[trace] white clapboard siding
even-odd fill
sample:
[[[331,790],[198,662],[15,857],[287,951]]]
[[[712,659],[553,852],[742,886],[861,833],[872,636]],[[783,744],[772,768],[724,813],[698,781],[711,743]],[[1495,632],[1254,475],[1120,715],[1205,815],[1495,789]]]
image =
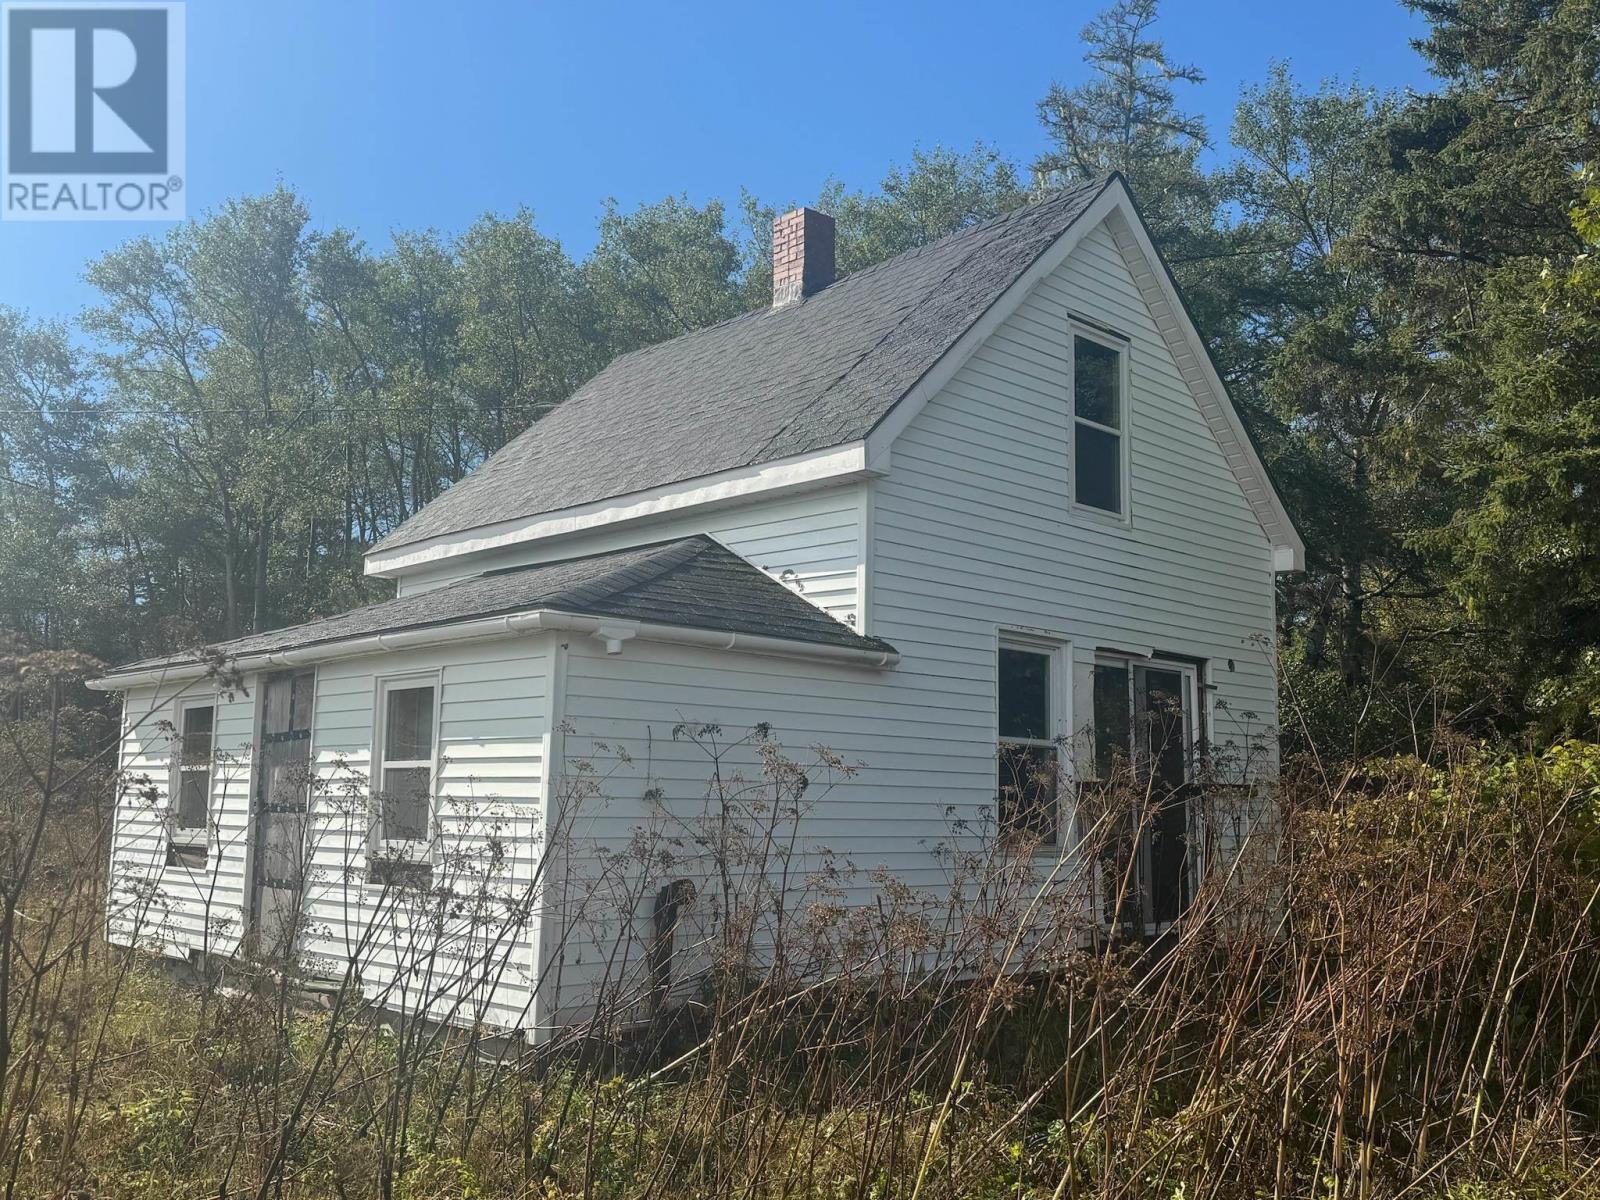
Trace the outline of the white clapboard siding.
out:
[[[537,921],[514,907],[535,884],[541,853],[547,739],[551,728],[547,637],[493,639],[329,663],[318,669],[313,739],[318,788],[312,825],[307,950],[325,971],[340,974],[354,967],[369,995],[400,1007],[427,1007],[436,1015],[517,1027],[531,1026],[537,954]],[[425,919],[434,906],[367,882],[371,770],[379,680],[409,674],[439,681],[435,882],[448,883],[462,896],[462,909],[436,931]]]
[[[871,797],[861,781],[819,767],[816,747],[825,746],[851,762],[883,750],[884,721],[872,710],[878,672],[868,669],[632,640],[615,656],[591,638],[571,638],[564,653],[562,786],[556,790],[551,819],[564,852],[561,896],[544,927],[547,984],[540,1011],[556,1024],[584,1016],[602,984],[638,996],[641,965],[652,936],[653,898],[677,878],[702,877],[707,869],[695,845],[718,810],[710,782],[719,768],[726,796],[744,803],[772,793],[764,786],[760,755],[749,736],[757,722],[770,722],[770,741],[781,745],[783,757],[814,768],[796,850],[794,896],[805,894],[804,877],[819,867],[834,844],[889,860],[908,856],[882,820],[892,801],[882,793]],[[907,722],[902,761],[914,761],[911,745],[927,727]],[[713,763],[712,746],[721,747],[720,762]]]
[[[900,663],[890,671],[630,639],[614,656],[592,638],[551,634],[489,639],[325,663],[318,667],[312,750],[316,773],[307,949],[332,974],[353,969],[374,999],[454,1019],[546,1030],[583,1015],[605,984],[639,983],[659,889],[707,870],[698,835],[715,800],[714,766],[728,791],[747,799],[762,792],[762,755],[749,743],[731,747],[718,763],[674,726],[717,727],[702,738],[732,746],[761,724],[789,759],[812,768],[787,884],[797,906],[809,898],[815,872],[830,867],[834,902],[869,904],[891,878],[928,897],[949,891],[952,848],[975,849],[995,820],[996,644],[1003,630],[1056,639],[1071,650],[1071,729],[1090,719],[1089,673],[1098,647],[1172,654],[1207,662],[1210,738],[1270,765],[1275,715],[1273,552],[1113,239],[1098,228],[1030,294],[897,436],[883,478],[622,525],[432,564],[400,579],[402,596],[481,572],[707,532],[832,615],[895,645]],[[436,926],[407,898],[368,883],[374,705],[380,679],[412,673],[439,679],[439,835],[465,907]],[[1131,522],[1120,525],[1073,512],[1070,498],[1070,325],[1076,317],[1128,338]],[[123,735],[124,771],[150,775],[149,802],[124,797],[114,864],[149,911],[140,921],[113,915],[112,931],[181,954],[205,936],[205,906],[164,864],[168,746],[143,726]],[[219,779],[213,913],[241,921],[250,773]],[[218,745],[248,763],[255,681],[249,695],[219,702]],[[130,724],[157,703],[146,688],[128,695]],[[831,779],[821,748],[859,769]]]
[[[863,555],[861,528],[863,484],[853,483],[828,489],[758,501],[728,508],[595,529],[578,536],[546,540],[437,563],[399,578],[398,593],[403,596],[435,588],[482,571],[596,553],[703,533],[708,534],[836,618],[851,624],[860,619],[859,586]]]
[[[120,760],[123,780],[118,792],[111,869],[111,893],[108,929],[114,941],[145,946],[173,956],[187,956],[191,950],[228,955],[236,948],[243,929],[255,682],[247,679],[245,689],[219,694],[206,683],[135,688],[125,698]],[[179,706],[203,701],[216,704],[208,850],[204,867],[168,866],[170,786],[175,747],[173,734]]]
[[[845,894],[865,900],[883,873],[930,896],[949,886],[949,848],[970,845],[994,821],[995,645],[1002,629],[1051,634],[1072,650],[1072,729],[1089,720],[1088,674],[1097,647],[1153,650],[1208,660],[1215,689],[1207,715],[1214,741],[1254,753],[1269,742],[1276,716],[1273,661],[1274,579],[1270,547],[1110,236],[1103,229],[1087,236],[895,440],[889,474],[868,485],[867,632],[891,641],[903,656],[897,669],[882,672],[630,642],[617,657],[575,639],[565,661],[566,773],[588,769],[597,791],[572,822],[571,902],[583,915],[545,926],[552,974],[561,984],[544,1011],[558,1021],[585,1013],[598,987],[639,966],[651,935],[649,913],[656,890],[693,866],[655,860],[639,848],[683,836],[705,810],[711,768],[704,751],[672,733],[675,723],[716,723],[729,743],[764,721],[792,758],[807,761],[818,744],[861,766],[859,775],[812,794],[797,843],[808,866],[827,860],[845,869]],[[1069,503],[1069,327],[1073,316],[1096,322],[1130,338],[1131,525],[1115,526],[1073,513]],[[736,749],[722,768],[758,778],[754,753]],[[632,914],[618,913],[618,899],[637,904]]]
[[[1207,659],[1214,690],[1207,714],[1214,743],[1269,768],[1277,707],[1273,655],[1274,585],[1270,546],[1163,339],[1115,242],[1103,227],[1087,235],[1061,268],[1045,279],[895,441],[891,474],[871,485],[870,632],[895,643],[905,660],[884,686],[922,706],[941,703],[983,718],[948,727],[946,753],[978,762],[994,754],[994,645],[999,630],[1043,631],[1071,644],[1075,661],[1074,728],[1089,719],[1087,672],[1097,647],[1143,649]],[[1122,526],[1075,513],[1070,506],[1070,322],[1078,316],[1129,338],[1130,524]],[[976,805],[982,796],[946,790],[954,804]]]

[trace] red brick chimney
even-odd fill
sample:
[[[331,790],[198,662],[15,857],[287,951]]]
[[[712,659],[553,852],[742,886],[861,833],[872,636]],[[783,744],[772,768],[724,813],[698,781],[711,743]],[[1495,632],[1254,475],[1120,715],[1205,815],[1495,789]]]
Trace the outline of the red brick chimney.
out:
[[[835,276],[835,221],[828,214],[809,208],[799,208],[776,218],[773,228],[773,307],[781,307],[811,295],[831,284]]]

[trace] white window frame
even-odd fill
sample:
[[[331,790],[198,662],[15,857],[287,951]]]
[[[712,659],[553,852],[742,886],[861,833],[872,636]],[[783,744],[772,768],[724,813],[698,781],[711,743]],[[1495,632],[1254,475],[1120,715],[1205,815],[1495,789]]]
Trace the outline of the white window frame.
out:
[[[1068,323],[1069,343],[1068,398],[1068,471],[1071,512],[1099,522],[1123,528],[1132,525],[1131,502],[1131,418],[1132,396],[1130,384],[1131,341],[1077,320]],[[1118,375],[1119,427],[1112,427],[1078,416],[1076,412],[1076,350],[1079,337],[1116,353],[1118,357]],[[1113,512],[1078,500],[1077,434],[1079,423],[1116,437],[1119,450],[1119,512]]]
[[[437,816],[435,798],[438,792],[442,701],[442,673],[434,671],[378,677],[376,681],[370,783],[373,802],[371,841],[375,857],[392,860],[424,861],[428,859],[436,830]],[[425,760],[390,760],[386,758],[387,707],[391,692],[421,688],[432,688],[433,694],[431,757]],[[421,839],[385,838],[381,796],[387,769],[429,769],[429,788],[425,832]]]
[[[1073,774],[1070,737],[1073,718],[1073,699],[1071,681],[1072,657],[1071,642],[1044,632],[1012,628],[997,628],[993,656],[995,688],[992,709],[992,739],[997,758],[1002,745],[1010,745],[1053,748],[1057,756],[1055,811],[1056,825],[1053,837],[1037,846],[1034,853],[1054,857],[1066,847],[1066,832],[1073,826],[1066,808],[1066,801],[1075,794],[1071,785]],[[1048,692],[1049,711],[1047,721],[1052,737],[1047,739],[1002,737],[999,730],[1000,689],[999,652],[1005,649],[1017,650],[1046,656],[1049,661],[1050,682]],[[998,790],[995,799],[995,816],[1000,837],[1007,841],[1007,833],[1000,821]]]
[[[220,705],[215,695],[182,701],[177,705],[169,787],[169,806],[171,829],[168,843],[173,847],[206,850],[209,846],[216,769],[217,725]],[[183,761],[185,723],[188,712],[205,708],[212,709],[211,742],[206,763],[203,768],[186,766]],[[204,817],[200,826],[181,825],[181,794],[184,775],[203,771],[205,775]]]

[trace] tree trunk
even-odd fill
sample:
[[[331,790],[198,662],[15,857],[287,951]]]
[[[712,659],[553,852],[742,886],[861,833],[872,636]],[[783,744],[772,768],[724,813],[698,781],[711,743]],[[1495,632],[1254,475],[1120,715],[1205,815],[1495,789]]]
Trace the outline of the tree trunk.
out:
[[[252,632],[262,632],[265,617],[265,605],[269,559],[270,531],[270,520],[263,502],[254,567],[252,606]]]
[[[1363,588],[1364,565],[1360,557],[1353,557],[1342,567],[1341,578],[1344,606],[1341,628],[1341,645],[1340,658],[1341,670],[1346,687],[1355,687],[1362,681],[1366,663],[1366,637]]]

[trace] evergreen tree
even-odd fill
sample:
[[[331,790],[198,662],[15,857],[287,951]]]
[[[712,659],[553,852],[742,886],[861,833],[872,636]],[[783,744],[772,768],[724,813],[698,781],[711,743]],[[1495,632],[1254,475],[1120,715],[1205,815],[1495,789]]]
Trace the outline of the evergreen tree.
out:
[[[1215,200],[1198,160],[1209,139],[1203,119],[1181,109],[1176,85],[1203,83],[1204,75],[1194,66],[1175,63],[1152,31],[1158,16],[1158,0],[1118,0],[1083,28],[1084,62],[1091,68],[1091,78],[1072,88],[1055,82],[1037,108],[1053,147],[1033,164],[1036,177],[1044,186],[1060,187],[1118,171],[1127,179],[1143,214],[1174,266],[1200,260],[1212,252],[1207,235],[1214,233]]]

